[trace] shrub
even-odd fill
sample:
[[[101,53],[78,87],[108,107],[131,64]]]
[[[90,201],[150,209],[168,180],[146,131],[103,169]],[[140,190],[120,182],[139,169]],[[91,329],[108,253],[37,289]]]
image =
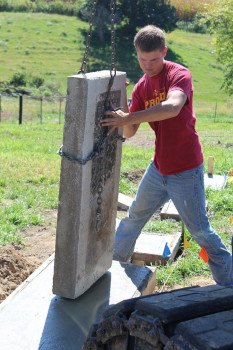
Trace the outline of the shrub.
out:
[[[14,73],[10,81],[10,84],[16,87],[21,86],[26,86],[27,83],[26,74],[22,72],[18,72]]]
[[[185,22],[189,21],[193,21],[198,13],[202,13],[205,12],[206,5],[211,4],[209,3],[213,3],[217,0],[204,0],[206,1],[198,0],[194,0],[196,1],[190,0],[182,0],[184,1],[176,0],[171,0],[170,2],[172,6],[176,7],[176,14],[181,21],[185,21]]]
[[[38,88],[43,85],[44,81],[44,78],[37,76],[33,76],[32,79],[32,86],[36,86],[34,87]]]
[[[206,22],[205,24],[202,18],[199,14],[197,14],[194,19],[193,21],[178,21],[177,23],[177,27],[188,32],[203,33],[201,34],[207,33],[209,32],[209,28]]]
[[[78,14],[78,9],[79,5],[83,0],[73,0],[69,1],[63,0],[30,0],[0,0],[0,11],[25,12],[31,11],[32,12],[56,13],[70,16],[74,16]]]

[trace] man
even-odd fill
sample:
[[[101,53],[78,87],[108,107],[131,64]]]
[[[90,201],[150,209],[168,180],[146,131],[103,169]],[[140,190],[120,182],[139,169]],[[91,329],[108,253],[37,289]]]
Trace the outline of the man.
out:
[[[209,265],[216,283],[225,286],[233,286],[232,263],[232,257],[220,238],[210,225],[207,216],[205,206],[205,194],[203,172],[203,154],[195,126],[196,119],[193,109],[193,89],[191,75],[188,69],[178,64],[164,60],[168,49],[165,45],[165,35],[162,30],[154,26],[150,25],[141,29],[134,38],[134,43],[137,53],[139,64],[145,74],[136,85],[133,90],[130,111],[108,111],[104,114],[110,116],[101,121],[102,126],[111,126],[109,134],[117,127],[123,127],[123,133],[126,138],[132,137],[137,131],[141,122],[148,122],[155,133],[155,151],[153,160],[147,169],[141,181],[135,198],[125,218],[121,222],[116,232],[115,243],[114,260],[127,261],[133,253],[135,243],[143,227],[153,214],[171,198],[174,203],[182,220],[196,242],[207,251],[209,259]]]

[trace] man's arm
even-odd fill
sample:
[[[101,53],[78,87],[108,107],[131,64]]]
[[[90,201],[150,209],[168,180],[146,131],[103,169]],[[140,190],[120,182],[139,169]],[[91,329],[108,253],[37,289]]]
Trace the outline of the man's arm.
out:
[[[119,111],[116,112],[112,111],[106,111],[105,114],[113,116],[100,121],[103,126],[112,126],[108,134],[109,134],[117,127],[123,126],[124,131],[130,135],[125,137],[132,137],[136,132],[141,122],[148,122],[159,121],[175,117],[179,114],[187,99],[187,95],[183,92],[179,90],[174,90],[169,92],[166,100],[152,107],[145,110],[131,113],[127,112]]]
[[[123,135],[125,138],[129,138],[135,135],[138,129],[140,124],[132,124],[128,125],[123,125]],[[125,105],[123,111],[124,112],[127,114],[129,114],[128,100],[127,96],[127,92],[126,90],[126,94]],[[126,89],[129,84],[130,83],[126,82]],[[108,134],[109,134],[116,128],[114,127],[112,131],[110,130]]]

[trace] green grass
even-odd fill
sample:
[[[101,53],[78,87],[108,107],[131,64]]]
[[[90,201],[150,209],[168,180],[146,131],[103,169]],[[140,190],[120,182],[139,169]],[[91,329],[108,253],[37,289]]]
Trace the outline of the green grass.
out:
[[[79,20],[74,17],[36,13],[0,13],[0,32],[1,36],[0,43],[0,72],[1,80],[9,80],[13,73],[22,71],[28,74],[34,74],[45,77],[45,84],[51,84],[55,82],[59,85],[62,92],[66,93],[66,82],[67,76],[75,74],[80,68],[85,46],[85,38],[82,33],[88,26],[88,24]]]
[[[22,123],[38,124],[49,123],[64,123],[65,105],[66,101],[65,97],[55,97],[43,99],[42,101],[38,98],[32,98],[29,96],[23,95],[23,108]],[[1,98],[1,123],[19,124],[19,97],[2,95]]]
[[[28,126],[24,125],[20,126],[14,125],[2,125],[0,129],[0,161],[1,165],[0,172],[0,243],[3,244],[13,242],[21,243],[22,239],[20,233],[23,228],[30,225],[37,225],[43,221],[43,210],[57,208],[60,165],[60,158],[56,153],[62,142],[62,126],[58,125]]]

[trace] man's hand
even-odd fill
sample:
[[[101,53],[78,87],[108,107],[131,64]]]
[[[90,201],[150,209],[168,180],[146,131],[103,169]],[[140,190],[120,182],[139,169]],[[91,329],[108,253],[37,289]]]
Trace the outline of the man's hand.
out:
[[[104,127],[108,126],[112,126],[108,132],[107,135],[110,135],[115,129],[119,127],[124,127],[122,126],[127,125],[128,121],[127,117],[129,116],[129,113],[126,113],[122,111],[119,109],[115,109],[113,110],[109,110],[104,113],[105,115],[112,116],[105,119],[100,120],[101,125]]]

